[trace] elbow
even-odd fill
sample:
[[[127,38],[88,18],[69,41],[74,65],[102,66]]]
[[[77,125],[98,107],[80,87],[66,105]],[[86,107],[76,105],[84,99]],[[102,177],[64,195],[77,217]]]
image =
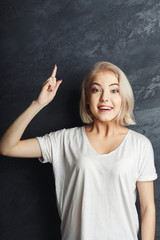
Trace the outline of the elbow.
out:
[[[7,150],[3,145],[1,141],[0,142],[0,155],[7,156],[8,155],[8,151]]]
[[[7,154],[5,150],[0,147],[0,155],[7,156]]]

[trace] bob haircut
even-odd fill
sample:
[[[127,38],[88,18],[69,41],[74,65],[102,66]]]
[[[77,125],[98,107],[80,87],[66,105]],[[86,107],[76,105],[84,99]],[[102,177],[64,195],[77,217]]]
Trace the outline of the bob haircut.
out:
[[[109,62],[97,62],[88,73],[83,80],[81,88],[80,110],[80,116],[83,122],[83,123],[90,124],[94,122],[93,117],[94,117],[91,112],[87,103],[89,101],[90,95],[90,87],[97,73],[108,71],[110,71],[114,73],[118,79],[120,92],[121,100],[122,98],[121,108],[118,114],[115,119],[118,122],[116,123],[124,126],[125,125],[135,125],[136,123],[133,113],[134,105],[134,98],[132,89],[130,84],[126,76],[122,70],[115,65]]]

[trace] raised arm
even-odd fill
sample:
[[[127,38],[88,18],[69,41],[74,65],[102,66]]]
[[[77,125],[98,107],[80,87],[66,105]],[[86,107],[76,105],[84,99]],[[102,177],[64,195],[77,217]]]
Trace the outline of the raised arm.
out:
[[[55,96],[60,84],[63,81],[61,80],[56,81],[56,77],[57,67],[55,64],[51,77],[45,81],[42,85],[42,88],[40,93],[37,99],[33,101],[32,102],[28,108],[16,119],[6,131],[2,137],[0,141],[0,154],[11,157],[29,158],[40,157],[42,156],[41,150],[37,139],[35,138],[28,139],[24,140],[20,140],[26,128],[30,122],[38,112],[51,102]]]

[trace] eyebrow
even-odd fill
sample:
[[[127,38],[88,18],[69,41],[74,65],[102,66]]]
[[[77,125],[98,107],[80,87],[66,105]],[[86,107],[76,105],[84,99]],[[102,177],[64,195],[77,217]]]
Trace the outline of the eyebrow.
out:
[[[119,86],[119,84],[118,83],[114,83],[109,85],[110,86],[116,85]],[[101,86],[99,83],[93,82],[91,85],[91,86],[95,84]]]

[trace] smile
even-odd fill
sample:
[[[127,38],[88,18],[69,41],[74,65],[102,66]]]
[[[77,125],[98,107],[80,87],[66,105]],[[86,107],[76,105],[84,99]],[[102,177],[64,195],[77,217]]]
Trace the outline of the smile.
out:
[[[114,108],[110,107],[98,107],[98,109],[102,112],[109,112]]]

